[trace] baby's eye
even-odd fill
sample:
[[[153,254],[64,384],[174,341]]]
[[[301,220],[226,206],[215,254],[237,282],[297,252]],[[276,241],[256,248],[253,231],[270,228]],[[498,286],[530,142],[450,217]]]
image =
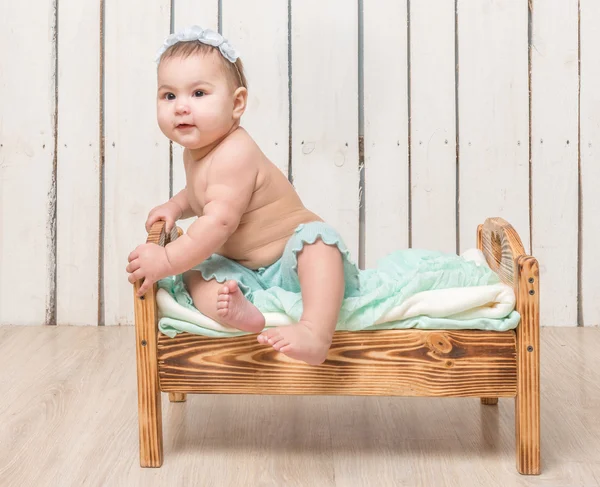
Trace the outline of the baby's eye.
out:
[[[196,97],[200,97],[204,96],[205,93],[203,91],[199,90],[198,90],[194,92],[194,96]]]
[[[166,93],[166,94],[162,96],[167,100],[173,100],[175,99],[175,95],[172,93]]]

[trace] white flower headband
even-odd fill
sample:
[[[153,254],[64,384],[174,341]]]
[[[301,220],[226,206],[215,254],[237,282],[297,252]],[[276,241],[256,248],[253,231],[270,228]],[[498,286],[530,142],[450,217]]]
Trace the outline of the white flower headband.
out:
[[[203,29],[198,26],[191,26],[179,32],[170,35],[166,39],[163,45],[157,53],[156,62],[159,63],[162,56],[167,49],[179,42],[196,41],[219,48],[222,55],[231,63],[235,63],[239,54],[228,42],[222,35],[209,29]]]

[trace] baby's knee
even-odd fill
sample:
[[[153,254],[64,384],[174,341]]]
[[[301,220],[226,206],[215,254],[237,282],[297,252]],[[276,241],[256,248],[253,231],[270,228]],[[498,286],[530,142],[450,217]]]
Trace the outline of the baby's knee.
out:
[[[313,258],[321,260],[322,259],[333,259],[336,261],[342,261],[342,254],[336,244],[327,244],[320,238],[311,244],[305,244],[302,249],[298,254],[298,261],[304,254],[304,261]]]

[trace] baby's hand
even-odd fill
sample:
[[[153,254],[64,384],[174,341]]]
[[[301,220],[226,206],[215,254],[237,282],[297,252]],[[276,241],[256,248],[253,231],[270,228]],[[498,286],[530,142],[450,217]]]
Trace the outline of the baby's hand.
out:
[[[165,230],[168,234],[174,227],[176,222],[182,215],[182,210],[174,201],[169,201],[152,209],[149,214],[145,226],[148,233],[154,223],[161,220],[165,221]]]
[[[171,266],[168,260],[165,248],[153,243],[147,243],[138,246],[128,257],[129,263],[125,270],[129,273],[128,279],[130,283],[134,284],[137,280],[144,279],[143,283],[138,292],[138,297],[143,296],[151,287],[156,282],[172,274],[171,270]]]

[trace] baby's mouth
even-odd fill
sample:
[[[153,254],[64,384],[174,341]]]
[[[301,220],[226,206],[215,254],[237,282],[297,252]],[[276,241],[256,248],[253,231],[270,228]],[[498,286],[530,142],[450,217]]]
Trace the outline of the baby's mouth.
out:
[[[181,130],[190,129],[194,127],[192,124],[191,124],[179,124],[175,127],[178,129],[183,129]]]

